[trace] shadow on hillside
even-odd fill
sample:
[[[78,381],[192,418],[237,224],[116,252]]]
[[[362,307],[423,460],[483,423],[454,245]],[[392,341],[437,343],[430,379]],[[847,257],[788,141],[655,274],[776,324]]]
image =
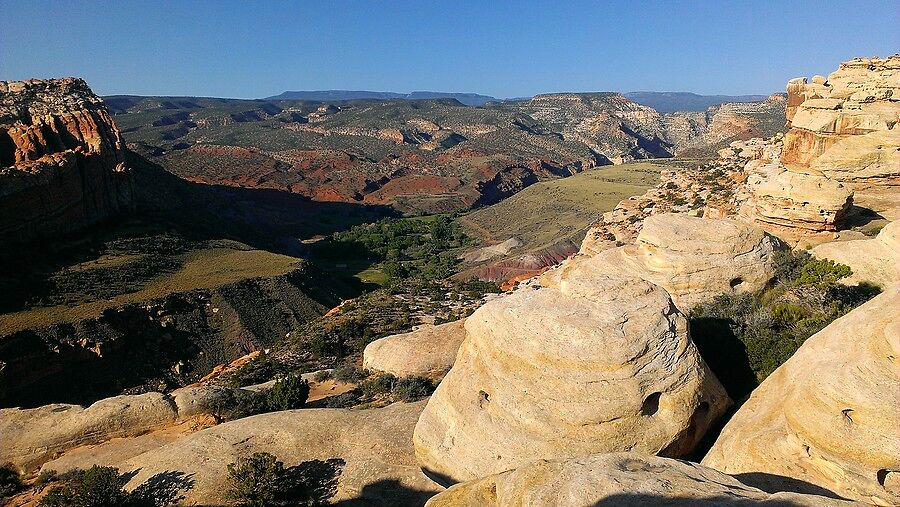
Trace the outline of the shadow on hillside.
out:
[[[664,505],[669,507],[728,506],[767,506],[790,507],[795,506],[800,507],[812,504],[807,502],[796,502],[781,498],[766,500],[759,500],[723,495],[708,496],[701,498],[676,498],[658,495],[635,493],[620,493],[608,497],[593,504],[593,507],[640,507],[652,505]],[[831,498],[839,498],[832,495]]]
[[[756,375],[752,368],[745,344],[737,337],[731,328],[733,323],[730,319],[702,317],[690,319],[690,334],[702,357],[725,388],[732,400],[739,401],[749,394],[758,384]]]
[[[883,216],[871,209],[854,205],[852,205],[839,225],[844,229],[856,228],[864,226],[873,221],[878,220],[884,220]]]
[[[300,257],[304,256],[308,249],[301,239],[319,235],[327,235],[359,224],[372,222],[384,217],[398,215],[391,207],[335,202],[317,202],[303,196],[273,189],[254,189],[195,183],[179,178],[134,152],[127,152],[126,163],[133,175],[135,208],[131,215],[118,217],[68,236],[54,237],[25,244],[8,244],[0,252],[0,299],[0,313],[15,312],[45,300],[51,300],[59,290],[54,275],[67,267],[94,260],[103,255],[111,242],[123,240],[135,243],[136,237],[148,243],[145,260],[133,266],[139,273],[110,280],[110,286],[144,277],[153,277],[174,266],[151,267],[149,262],[163,262],[167,253],[157,239],[182,238],[187,241],[234,240],[258,249]],[[67,273],[63,281],[73,279],[78,273]]]

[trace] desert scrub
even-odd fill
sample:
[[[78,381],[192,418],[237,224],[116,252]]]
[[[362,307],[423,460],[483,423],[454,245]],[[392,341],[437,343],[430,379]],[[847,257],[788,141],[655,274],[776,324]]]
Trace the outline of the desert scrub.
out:
[[[11,465],[7,464],[0,466],[0,501],[15,494],[22,490],[24,486],[15,468]]]
[[[310,390],[309,383],[297,374],[293,374],[276,381],[274,385],[266,392],[266,404],[269,411],[278,411],[302,408],[306,403]]]
[[[45,507],[93,507],[97,506],[112,507],[140,507],[157,505],[153,498],[144,495],[145,491],[138,487],[133,494],[125,491],[124,487],[130,477],[127,473],[120,476],[118,468],[94,466],[86,470],[75,469],[56,476],[46,495],[41,499],[39,505]]]
[[[285,475],[283,463],[272,454],[260,452],[246,458],[240,458],[236,463],[232,463],[227,466],[229,488],[226,493],[228,498],[236,501],[240,505],[251,507],[261,507],[273,505],[282,493],[282,485]]]
[[[782,364],[812,335],[821,330],[833,321],[879,293],[881,289],[865,282],[855,286],[844,286],[837,282],[852,273],[849,267],[829,261],[817,260],[805,252],[784,251],[777,254],[774,280],[769,287],[754,293],[721,295],[711,302],[696,307],[689,313],[691,336],[706,361],[734,400],[739,400],[750,393],[757,385]]]

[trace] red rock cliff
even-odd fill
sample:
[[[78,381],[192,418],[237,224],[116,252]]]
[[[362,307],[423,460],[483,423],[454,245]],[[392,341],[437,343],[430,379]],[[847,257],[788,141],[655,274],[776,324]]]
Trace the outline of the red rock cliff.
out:
[[[132,177],[124,165],[124,143],[116,126],[103,103],[81,79],[65,78],[49,80],[0,81],[0,242],[22,241],[72,232],[132,208]]]

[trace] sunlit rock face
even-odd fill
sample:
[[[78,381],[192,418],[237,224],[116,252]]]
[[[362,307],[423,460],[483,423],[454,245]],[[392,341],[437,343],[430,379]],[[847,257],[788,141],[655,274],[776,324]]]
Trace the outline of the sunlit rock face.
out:
[[[0,237],[12,241],[21,241],[71,232],[132,208],[132,178],[124,165],[123,140],[101,99],[91,91],[83,80],[72,78],[20,81],[0,81],[0,204]]]

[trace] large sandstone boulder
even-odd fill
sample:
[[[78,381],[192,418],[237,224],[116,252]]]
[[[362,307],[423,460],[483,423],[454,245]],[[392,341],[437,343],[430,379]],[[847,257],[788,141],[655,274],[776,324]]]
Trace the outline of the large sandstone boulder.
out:
[[[663,289],[638,278],[595,272],[582,277],[562,277],[554,287],[525,287],[481,306],[465,323],[467,334],[455,363],[430,400],[416,427],[414,439],[418,460],[427,471],[450,480],[463,481],[515,468],[535,459],[567,458],[597,453],[631,450],[677,457],[690,451],[712,422],[731,404],[721,385],[709,371],[687,334],[687,322]]]
[[[845,506],[854,503],[824,497],[791,493],[770,494],[744,485],[734,478],[712,469],[688,462],[633,453],[611,453],[559,461],[538,461],[513,470],[456,485],[430,499],[425,507],[506,507],[518,506],[541,507],[626,506],[668,505],[677,506],[767,505],[776,506]]]
[[[167,472],[184,474],[193,480],[193,486],[181,493],[184,497],[179,505],[223,505],[229,503],[225,495],[228,482],[227,465],[255,452],[271,452],[290,467],[312,462],[336,459],[343,460],[337,471],[335,495],[329,500],[335,503],[352,500],[363,505],[422,505],[428,497],[442,489],[423,474],[416,463],[411,440],[414,425],[425,404],[425,400],[414,403],[397,403],[381,409],[306,409],[268,413],[224,423],[189,435],[172,443],[144,453],[116,465],[122,472],[137,471],[127,487],[134,488],[156,475]]]
[[[826,489],[844,497],[881,505],[900,505],[900,337],[900,286],[895,285],[809,338],[791,358],[764,381],[730,420],[702,463],[736,477],[743,482],[769,491],[790,488]]]
[[[878,131],[863,135],[851,136],[836,142],[810,165],[811,170],[855,188],[878,186],[900,186],[900,128],[896,127],[890,130]]]
[[[368,369],[372,369],[389,373],[399,377],[412,376],[424,376],[437,379],[442,378],[453,365],[460,345],[465,337],[464,319],[435,326],[424,326],[408,333],[389,336],[375,341],[364,347],[363,366]]]
[[[756,227],[736,221],[704,219],[683,214],[660,214],[647,217],[635,244],[607,250],[591,257],[582,256],[562,265],[558,270],[546,274],[540,281],[545,284],[552,283],[551,279],[562,277],[580,278],[603,272],[624,273],[638,277],[663,287],[671,296],[677,307],[685,311],[700,303],[708,302],[720,294],[749,292],[761,289],[771,280],[774,270],[774,255],[777,248],[777,240]]]
[[[134,437],[201,414],[211,414],[229,410],[244,392],[240,390],[214,386],[201,386],[181,389],[170,394],[154,393],[116,396],[98,401],[88,407],[68,404],[53,404],[31,409],[9,408],[0,410],[0,433],[3,443],[0,447],[0,463],[8,462],[24,470],[31,470],[69,449],[84,445],[94,444],[114,438]]]
[[[853,272],[851,276],[840,281],[846,284],[855,284],[866,281],[885,286],[900,282],[900,221],[894,221],[885,226],[875,238],[825,243],[812,249],[811,253],[816,257],[829,259],[850,266]]]
[[[836,229],[849,210],[853,200],[852,193],[843,185],[837,181],[824,176],[795,172],[780,167],[773,169],[769,168],[765,173],[758,172],[748,175],[747,185],[752,197],[745,205],[749,210],[748,214],[757,223],[764,227],[799,229],[811,231],[830,231]]]

